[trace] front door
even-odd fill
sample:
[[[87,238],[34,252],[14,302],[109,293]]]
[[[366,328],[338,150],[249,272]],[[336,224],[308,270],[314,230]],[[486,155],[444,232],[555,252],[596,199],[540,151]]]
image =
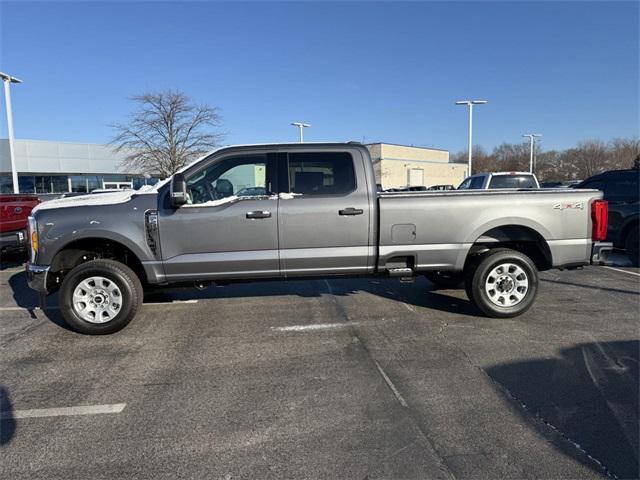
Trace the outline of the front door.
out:
[[[186,179],[187,183],[188,203],[176,209],[162,208],[159,212],[159,227],[163,262],[167,281],[236,278],[277,277],[280,273],[279,265],[277,223],[278,215],[278,199],[271,191],[271,177],[275,172],[275,154],[248,154],[225,157],[205,164],[198,171],[189,173]]]
[[[334,274],[356,274],[367,273],[374,266],[368,264],[373,255],[371,246],[375,240],[370,238],[370,219],[371,211],[367,186],[365,181],[364,160],[359,150],[350,151],[292,152],[280,155],[280,173],[279,180],[281,191],[279,209],[279,229],[281,269],[286,277]],[[361,179],[359,185],[356,179]]]

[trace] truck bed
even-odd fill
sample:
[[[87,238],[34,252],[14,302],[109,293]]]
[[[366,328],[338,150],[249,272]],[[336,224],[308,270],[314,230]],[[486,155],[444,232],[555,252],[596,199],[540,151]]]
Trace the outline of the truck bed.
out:
[[[591,256],[591,202],[602,197],[602,192],[594,190],[556,189],[523,189],[517,190],[438,191],[414,192],[382,192],[378,194],[379,216],[379,250],[378,269],[394,268],[408,259],[414,270],[462,270],[470,248],[477,243],[501,242],[506,231],[513,242],[514,234],[522,235],[523,240],[542,239],[549,250],[551,265],[555,267],[582,263]]]

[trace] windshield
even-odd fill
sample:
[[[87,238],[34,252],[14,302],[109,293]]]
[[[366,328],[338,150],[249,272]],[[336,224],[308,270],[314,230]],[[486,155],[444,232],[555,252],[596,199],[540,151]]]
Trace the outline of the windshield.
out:
[[[539,188],[533,176],[534,175],[500,175],[492,177],[489,187],[490,189],[511,188]]]

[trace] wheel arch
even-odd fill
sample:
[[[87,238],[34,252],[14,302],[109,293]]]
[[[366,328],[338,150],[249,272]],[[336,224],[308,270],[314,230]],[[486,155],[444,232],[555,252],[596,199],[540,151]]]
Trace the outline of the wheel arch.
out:
[[[143,284],[147,281],[147,276],[139,255],[125,243],[111,238],[89,236],[72,240],[66,243],[55,253],[50,264],[49,276],[47,274],[47,290],[52,292],[58,289],[65,275],[76,266],[90,260],[101,258],[118,261],[130,267]]]
[[[541,271],[552,268],[553,262],[551,250],[547,241],[540,231],[527,225],[514,223],[494,226],[479,234],[473,240],[465,261],[465,266],[477,255],[498,248],[507,248],[515,250],[528,256],[534,263],[537,269]]]

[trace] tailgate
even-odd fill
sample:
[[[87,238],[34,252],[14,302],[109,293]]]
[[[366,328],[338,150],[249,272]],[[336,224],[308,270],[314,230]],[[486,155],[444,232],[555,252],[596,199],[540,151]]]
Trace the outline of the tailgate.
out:
[[[0,197],[0,232],[9,232],[27,228],[27,219],[34,207],[40,202],[38,198],[30,195],[9,195]]]

